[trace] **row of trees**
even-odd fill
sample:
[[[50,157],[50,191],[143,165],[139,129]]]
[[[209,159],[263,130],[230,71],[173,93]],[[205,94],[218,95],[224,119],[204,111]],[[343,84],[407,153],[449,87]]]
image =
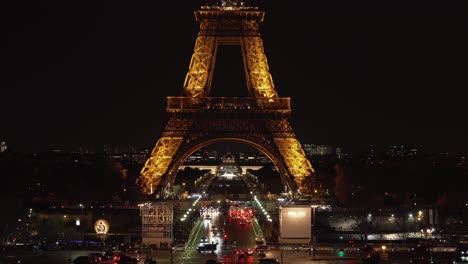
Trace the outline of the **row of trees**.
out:
[[[51,206],[74,205],[94,205],[135,203],[145,197],[135,185],[135,180],[139,173],[139,167],[134,165],[107,159],[98,155],[77,158],[69,154],[45,155],[26,155],[10,153],[3,153],[0,157],[0,170],[3,182],[0,186],[0,210],[6,213],[0,219],[0,235],[3,241],[17,237],[22,237],[31,230],[35,230],[39,235],[51,238],[60,233],[73,237],[75,235],[67,227],[52,219],[41,221],[29,217],[29,209],[40,210]],[[25,228],[24,224],[26,219],[30,219],[29,228]],[[64,230],[51,230],[53,225]]]

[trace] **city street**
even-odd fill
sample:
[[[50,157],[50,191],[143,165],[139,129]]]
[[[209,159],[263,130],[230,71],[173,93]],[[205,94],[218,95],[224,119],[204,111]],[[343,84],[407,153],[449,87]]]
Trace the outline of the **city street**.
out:
[[[255,254],[247,259],[238,262],[232,251],[222,251],[213,254],[211,253],[201,254],[192,249],[185,251],[177,251],[173,253],[172,262],[170,251],[157,250],[152,253],[153,257],[159,263],[190,264],[202,264],[209,259],[215,259],[224,263],[258,263],[258,258]],[[353,263],[363,263],[355,254],[345,253],[341,258],[338,254],[326,253],[319,253],[314,257],[310,256],[307,251],[275,250],[268,251],[265,257],[281,259],[283,264],[303,264],[307,263],[320,264],[338,263],[336,264]],[[28,263],[43,264],[63,264],[70,263],[68,260],[71,255],[72,259],[82,255],[86,255],[96,251],[70,251],[65,250],[61,251],[56,251],[33,253],[26,253],[19,257],[21,263],[30,264]],[[390,253],[386,256],[388,259],[382,258],[380,263],[397,264],[403,264],[410,263],[410,255],[406,252]],[[442,254],[434,254],[434,263],[452,263],[454,255],[450,253]],[[130,256],[140,258],[139,263],[143,264],[145,253],[139,254],[132,252],[125,253]]]

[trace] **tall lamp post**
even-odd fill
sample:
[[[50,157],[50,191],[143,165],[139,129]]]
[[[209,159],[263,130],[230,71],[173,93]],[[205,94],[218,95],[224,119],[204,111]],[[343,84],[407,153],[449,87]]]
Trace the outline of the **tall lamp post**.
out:
[[[318,205],[311,205],[312,211],[312,218],[311,235],[311,242],[310,244],[311,248],[309,248],[309,255],[313,252],[314,257],[316,253],[315,246],[316,238],[315,233],[315,229],[316,207],[317,209]]]

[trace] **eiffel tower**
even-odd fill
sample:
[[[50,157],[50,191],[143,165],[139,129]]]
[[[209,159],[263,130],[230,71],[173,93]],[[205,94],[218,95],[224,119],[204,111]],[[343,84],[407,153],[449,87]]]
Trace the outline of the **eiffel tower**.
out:
[[[278,97],[270,72],[258,26],[264,19],[265,12],[255,4],[247,5],[245,1],[225,1],[211,1],[194,12],[195,19],[200,25],[198,34],[181,95],[167,97],[167,111],[169,119],[160,137],[140,173],[137,183],[147,195],[156,193],[160,196],[170,189],[175,179],[179,166],[195,151],[208,145],[221,142],[237,142],[246,144],[264,153],[275,165],[288,192],[294,198],[307,196],[316,197],[323,195],[324,191],[318,181],[313,168],[294,132],[289,121],[291,113],[290,97]],[[225,45],[240,45],[248,93],[247,97],[210,97],[210,93],[218,47]]]

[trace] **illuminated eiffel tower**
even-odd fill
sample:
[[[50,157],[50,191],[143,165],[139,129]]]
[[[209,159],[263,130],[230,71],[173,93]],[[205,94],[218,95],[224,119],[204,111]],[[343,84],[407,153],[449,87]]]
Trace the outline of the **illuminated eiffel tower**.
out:
[[[291,111],[289,97],[278,97],[268,65],[259,28],[259,24],[263,21],[265,13],[257,6],[249,4],[244,1],[212,1],[194,12],[196,21],[200,24],[199,31],[181,95],[167,98],[167,110],[170,119],[141,171],[137,183],[148,194],[158,193],[162,195],[169,190],[174,182],[179,166],[195,151],[210,144],[222,142],[238,142],[246,144],[264,153],[275,165],[288,192],[294,198],[307,196],[312,197],[321,196],[324,192],[317,180],[314,170],[294,132],[289,121]],[[243,61],[248,92],[247,97],[210,97],[214,69],[218,47],[225,45],[240,45]]]

